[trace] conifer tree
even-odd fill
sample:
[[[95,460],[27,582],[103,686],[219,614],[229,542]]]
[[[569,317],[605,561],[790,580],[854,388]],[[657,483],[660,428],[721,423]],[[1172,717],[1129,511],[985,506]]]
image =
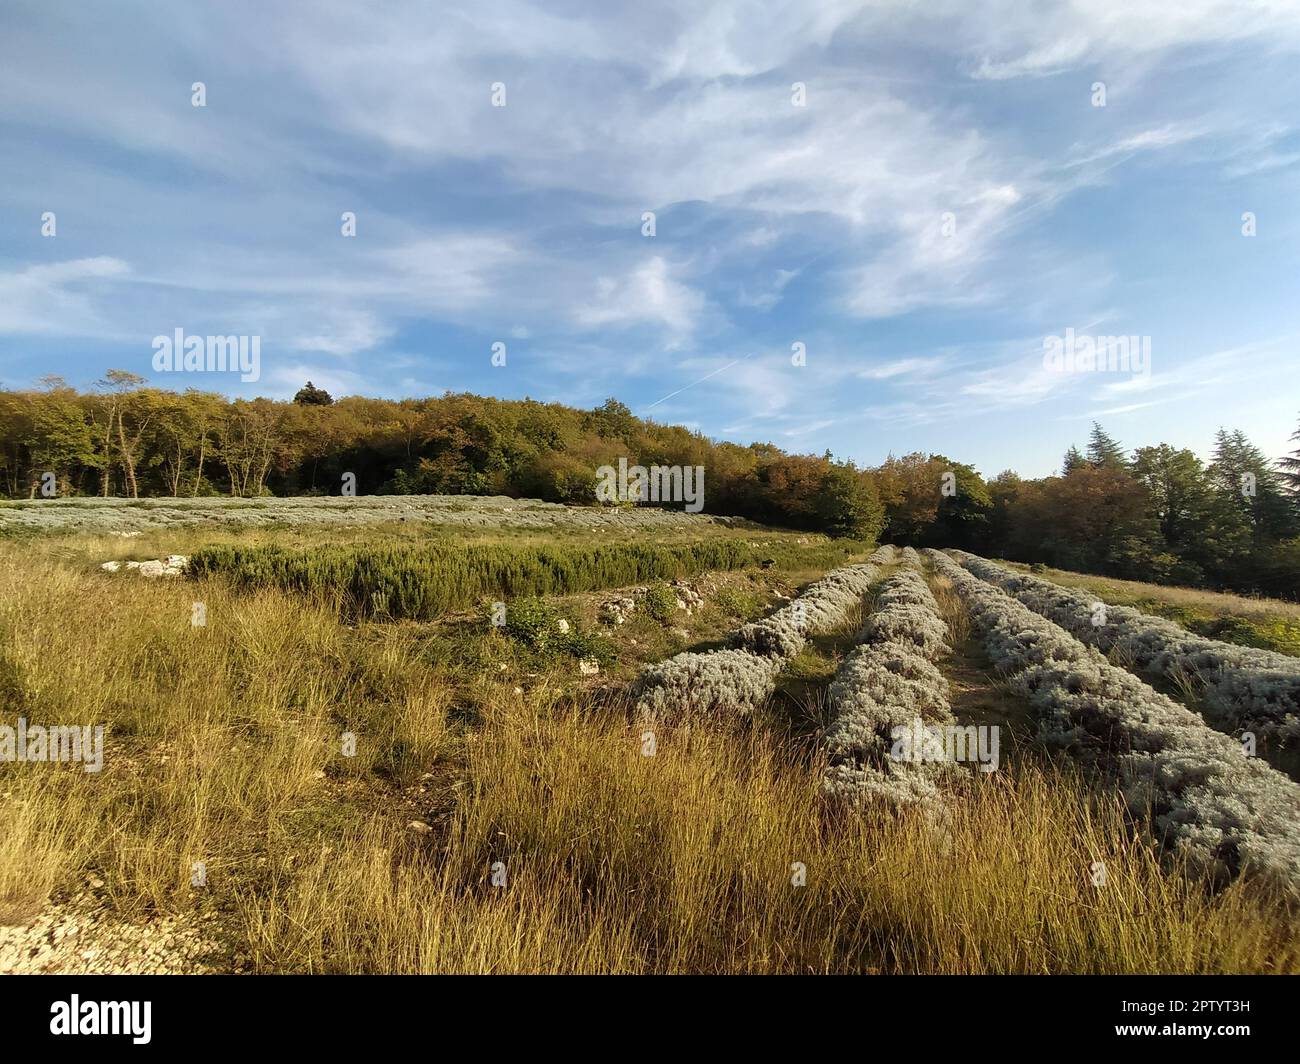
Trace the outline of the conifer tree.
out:
[[[1128,469],[1128,464],[1126,454],[1121,444],[1103,430],[1098,422],[1094,422],[1087,451],[1087,460],[1093,467],[1120,470]]]
[[[1068,476],[1073,472],[1087,464],[1087,460],[1075,445],[1071,445],[1064,457],[1062,467],[1062,476]]]

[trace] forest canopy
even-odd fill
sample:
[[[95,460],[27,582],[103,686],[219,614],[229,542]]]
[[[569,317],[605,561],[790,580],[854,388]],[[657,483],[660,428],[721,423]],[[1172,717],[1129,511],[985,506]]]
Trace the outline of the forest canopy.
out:
[[[51,377],[39,389],[0,391],[0,492],[10,498],[92,495],[134,498],[340,494],[345,474],[352,473],[360,494],[491,494],[595,505],[598,468],[623,458],[642,465],[705,467],[705,513],[741,516],[772,525],[910,545],[955,546],[1001,557],[1117,576],[1300,597],[1300,449],[1274,462],[1239,431],[1220,430],[1208,465],[1191,451],[1157,443],[1129,451],[1097,425],[1084,449],[1070,447],[1056,476],[1027,480],[1008,470],[987,481],[974,467],[943,454],[908,454],[867,469],[824,455],[789,454],[769,442],[744,446],[636,417],[614,398],[589,411],[553,403],[453,394],[421,399],[337,398],[307,382],[292,401],[236,399],[192,389],[182,393],[155,388],[134,374],[111,369],[92,391],[81,392]]]

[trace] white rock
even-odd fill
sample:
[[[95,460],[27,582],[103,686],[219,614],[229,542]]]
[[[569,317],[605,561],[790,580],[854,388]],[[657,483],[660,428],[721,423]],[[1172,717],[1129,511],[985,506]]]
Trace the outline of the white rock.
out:
[[[420,834],[427,834],[431,833],[433,829],[428,823],[417,820],[413,820],[408,825],[408,829]]]
[[[138,571],[140,575],[151,578],[163,576],[181,576],[188,561],[187,556],[171,555],[162,560],[156,559],[144,561],[106,562],[101,564],[101,569],[112,572],[119,571],[123,566],[128,570]]]
[[[560,618],[556,621],[558,630],[562,633],[568,633],[570,630],[570,624],[568,620],[564,618]]]
[[[597,661],[588,659],[583,659],[579,661],[579,669],[582,676],[599,674],[599,665]]]

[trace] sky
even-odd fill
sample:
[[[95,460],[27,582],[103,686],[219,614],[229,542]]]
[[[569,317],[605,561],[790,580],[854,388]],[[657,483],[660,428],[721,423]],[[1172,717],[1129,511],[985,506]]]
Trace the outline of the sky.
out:
[[[400,398],[459,391],[593,407],[614,395],[638,414],[726,439],[877,464],[890,454],[941,453],[993,473],[1051,474],[1096,419],[1127,447],[1166,442],[1207,456],[1218,427],[1241,428],[1271,456],[1294,450],[1300,398],[1300,0],[1073,0],[879,0],[875,2],[485,3],[84,2],[0,0],[0,387],[28,387],[52,373],[83,389],[116,367],[162,386],[289,398],[308,379],[334,393]],[[260,377],[156,371],[153,339],[184,334],[260,337]],[[1122,335],[1150,354],[1098,370],[1048,364],[1044,354],[1070,330],[1078,343]]]

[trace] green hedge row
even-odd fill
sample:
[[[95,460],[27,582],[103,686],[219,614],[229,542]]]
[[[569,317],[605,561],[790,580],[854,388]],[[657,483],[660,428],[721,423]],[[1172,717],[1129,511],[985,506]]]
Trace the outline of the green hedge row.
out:
[[[681,577],[708,570],[736,570],[771,560],[781,567],[794,564],[831,566],[864,546],[847,540],[800,545],[792,538],[751,540],[722,538],[677,544],[625,543],[602,545],[460,545],[446,543],[340,546],[305,550],[275,546],[212,546],[192,554],[187,571],[193,576],[221,575],[243,588],[275,587],[321,597],[354,615],[431,619],[451,609],[470,607],[485,596],[513,597],[573,593]]]

